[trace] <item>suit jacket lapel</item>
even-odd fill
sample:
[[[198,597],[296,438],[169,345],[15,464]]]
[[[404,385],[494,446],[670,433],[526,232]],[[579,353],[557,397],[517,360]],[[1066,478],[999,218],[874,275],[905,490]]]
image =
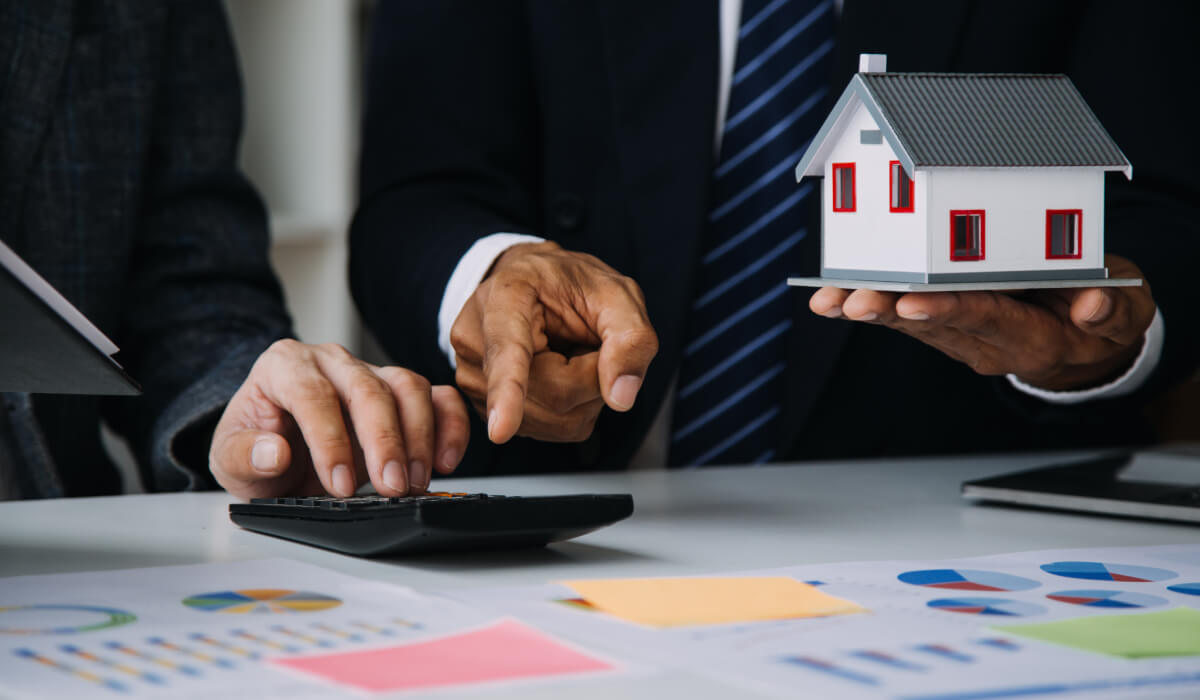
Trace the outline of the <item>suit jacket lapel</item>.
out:
[[[68,0],[37,0],[18,4],[18,8],[0,12],[0,145],[0,236],[18,230],[19,209],[30,168],[47,129],[71,46],[73,23],[73,4]]]

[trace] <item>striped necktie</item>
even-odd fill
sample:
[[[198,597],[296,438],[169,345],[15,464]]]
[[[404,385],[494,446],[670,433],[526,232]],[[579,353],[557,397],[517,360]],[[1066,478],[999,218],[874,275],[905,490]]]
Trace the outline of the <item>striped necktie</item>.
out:
[[[712,206],[702,244],[672,423],[670,462],[673,466],[756,463],[771,460],[778,437],[788,330],[793,325],[785,278],[797,268],[800,241],[806,237],[801,202],[820,194],[810,182],[798,187],[791,173],[825,116],[820,109],[826,95],[834,32],[833,0],[744,0],[726,119],[721,137],[720,156],[710,189]]]

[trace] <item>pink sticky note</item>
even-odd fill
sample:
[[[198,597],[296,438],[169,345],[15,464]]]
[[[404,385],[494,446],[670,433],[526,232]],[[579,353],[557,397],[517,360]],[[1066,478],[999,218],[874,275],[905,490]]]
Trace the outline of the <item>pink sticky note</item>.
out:
[[[483,682],[547,677],[567,674],[613,670],[611,663],[587,655],[515,620],[503,620],[488,626],[459,634],[387,648],[273,659],[271,663],[359,689],[378,692],[423,689]]]

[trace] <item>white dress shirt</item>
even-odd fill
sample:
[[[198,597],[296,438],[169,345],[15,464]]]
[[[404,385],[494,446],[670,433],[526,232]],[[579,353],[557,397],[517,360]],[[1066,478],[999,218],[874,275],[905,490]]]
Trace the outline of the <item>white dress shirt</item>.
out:
[[[449,341],[451,327],[464,305],[500,254],[512,246],[521,243],[543,241],[540,237],[507,233],[494,233],[480,239],[464,254],[448,282],[439,311],[439,345],[449,359],[451,366],[455,366],[455,355]],[[1110,398],[1133,392],[1143,384],[1159,362],[1165,337],[1165,328],[1161,312],[1157,311],[1146,333],[1142,349],[1131,367],[1122,375],[1108,384],[1080,391],[1048,391],[1025,384],[1011,374],[1006,377],[1015,388],[1050,403],[1071,404],[1102,398]],[[714,152],[719,153],[736,54],[737,35],[740,24],[741,0],[719,0],[719,51],[718,97]],[[674,395],[674,381],[645,441],[631,462],[630,468],[662,468],[666,464],[671,411]],[[840,14],[842,1],[835,0],[835,11]]]

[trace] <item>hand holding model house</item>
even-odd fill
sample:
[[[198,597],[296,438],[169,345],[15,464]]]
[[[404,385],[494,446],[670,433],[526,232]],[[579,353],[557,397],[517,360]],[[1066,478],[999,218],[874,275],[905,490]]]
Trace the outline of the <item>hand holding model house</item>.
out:
[[[809,301],[815,314],[886,325],[908,334],[965,363],[981,374],[1010,374],[1037,387],[1054,390],[1087,388],[1119,374],[1134,362],[1157,308],[1139,269],[1131,261],[1103,252],[1104,172],[1116,170],[1131,178],[1132,167],[1065,75],[885,73],[885,57],[864,55],[861,66],[796,169],[797,179],[823,175],[822,277],[789,280],[793,285],[822,287]]]

